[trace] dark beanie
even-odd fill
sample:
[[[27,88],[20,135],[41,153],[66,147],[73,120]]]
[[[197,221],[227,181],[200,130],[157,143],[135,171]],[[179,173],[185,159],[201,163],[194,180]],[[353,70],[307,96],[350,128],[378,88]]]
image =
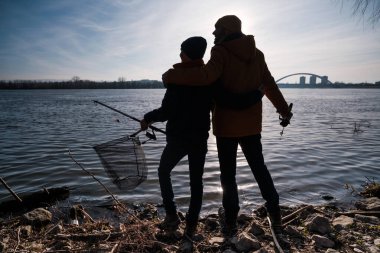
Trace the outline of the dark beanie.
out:
[[[181,45],[181,51],[183,51],[187,56],[193,60],[200,59],[202,59],[205,53],[207,45],[207,41],[202,37],[197,37],[199,36],[195,37],[191,37],[185,40]]]
[[[233,33],[241,33],[241,21],[237,16],[233,15],[227,15],[222,17],[216,22],[215,27],[222,27],[228,30]]]

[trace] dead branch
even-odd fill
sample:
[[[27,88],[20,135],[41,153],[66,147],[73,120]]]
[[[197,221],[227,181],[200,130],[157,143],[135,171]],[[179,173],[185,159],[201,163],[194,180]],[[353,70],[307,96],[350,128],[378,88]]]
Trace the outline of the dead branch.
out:
[[[112,240],[123,236],[126,234],[122,232],[118,232],[108,233],[110,232],[106,233],[88,234],[58,234],[54,237],[57,239],[64,240],[83,241],[102,241],[110,239]]]
[[[22,203],[22,199],[11,189],[3,179],[1,176],[0,179],[1,182],[8,191],[12,194],[15,199],[21,203]]]
[[[341,212],[337,214],[342,215],[350,216],[355,216],[356,214],[368,216],[375,216],[380,218],[380,211],[350,211],[348,212]]]
[[[308,205],[308,206],[303,207],[288,215],[282,218],[282,221],[283,223],[288,221],[294,218],[301,212],[305,210],[313,208],[313,207]]]
[[[14,249],[14,252],[16,252],[18,247],[20,243],[20,232],[21,228],[19,226],[17,234],[17,243]]]
[[[100,184],[113,199],[117,204],[118,206],[122,208],[123,211],[125,211],[135,219],[141,222],[141,220],[129,211],[114,195],[101,181],[96,178],[94,174],[85,169],[80,163],[75,160],[71,153],[70,148],[69,151],[69,155],[72,160],[84,171]]]

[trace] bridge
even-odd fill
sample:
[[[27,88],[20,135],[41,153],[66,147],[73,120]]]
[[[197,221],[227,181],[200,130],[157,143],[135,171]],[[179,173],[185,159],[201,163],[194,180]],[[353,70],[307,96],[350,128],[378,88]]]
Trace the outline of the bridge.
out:
[[[314,76],[320,78],[322,80],[323,80],[323,76],[317,75],[318,74],[308,73],[296,73],[288,75],[287,75],[277,80],[276,79],[276,83],[277,83],[282,80],[289,77],[299,75],[305,75]],[[327,83],[330,84],[334,84],[331,81],[327,79]]]

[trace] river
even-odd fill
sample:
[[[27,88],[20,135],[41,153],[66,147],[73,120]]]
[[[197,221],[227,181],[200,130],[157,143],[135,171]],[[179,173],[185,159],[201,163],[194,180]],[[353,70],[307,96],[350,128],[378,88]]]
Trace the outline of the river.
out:
[[[47,187],[69,186],[71,190],[70,198],[66,201],[70,203],[81,203],[87,206],[110,203],[110,197],[101,186],[81,169],[68,155],[69,150],[75,159],[107,186],[120,200],[131,202],[161,202],[157,173],[157,168],[162,150],[165,144],[165,135],[156,132],[157,140],[148,142],[143,145],[148,167],[148,179],[135,189],[128,191],[119,190],[110,180],[93,148],[95,145],[131,134],[140,128],[138,123],[91,101],[98,100],[138,118],[142,118],[145,113],[152,109],[159,107],[165,90],[161,89],[85,90],[60,90],[0,90],[0,175],[16,193],[21,194]],[[294,115],[290,126],[280,135],[282,128],[279,124],[278,115],[268,99],[264,98],[264,113],[262,139],[265,161],[271,173],[280,196],[281,204],[294,205],[306,203],[319,204],[330,202],[349,204],[353,198],[350,190],[345,189],[346,183],[358,189],[369,179],[379,181],[380,147],[380,89],[281,89],[288,102],[294,103],[293,111]],[[204,177],[204,202],[202,213],[215,211],[221,204],[221,192],[217,154],[214,135],[210,134]],[[242,210],[252,210],[263,203],[258,187],[241,151],[239,149],[237,177]],[[186,211],[189,198],[188,173],[186,158],[173,171],[172,179],[177,202],[180,209]],[[0,185],[0,202],[11,198],[10,193]],[[154,124],[163,129],[165,124]],[[326,197],[334,198],[328,201]]]

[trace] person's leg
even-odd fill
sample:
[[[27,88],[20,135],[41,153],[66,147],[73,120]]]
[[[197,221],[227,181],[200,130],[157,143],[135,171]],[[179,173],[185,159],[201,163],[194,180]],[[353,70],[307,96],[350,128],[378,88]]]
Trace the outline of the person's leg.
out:
[[[158,174],[162,198],[167,217],[169,220],[172,216],[174,219],[178,219],[176,206],[174,200],[174,195],[171,180],[171,172],[176,165],[186,154],[184,148],[179,145],[168,143],[164,149],[161,158],[158,170]]]
[[[276,190],[271,176],[265,164],[264,159],[262,152],[261,135],[259,134],[257,135],[249,136],[241,138],[239,143],[240,143],[243,152],[260,189],[262,195],[266,202],[266,206],[269,213],[275,213],[280,211],[279,204],[279,196]]]
[[[198,221],[200,210],[201,210],[203,194],[203,180],[202,180],[204,169],[205,159],[207,151],[207,139],[195,144],[191,146],[188,155],[189,166],[190,182],[190,190],[191,194],[189,207],[188,212],[186,219],[186,232],[190,237],[194,234]]]
[[[232,225],[232,224],[236,225],[236,219],[240,208],[239,205],[238,191],[235,177],[236,175],[236,161],[238,141],[236,138],[229,138],[217,137],[216,139],[217,143],[218,155],[220,166],[220,173],[221,184],[223,191],[223,196],[222,203],[224,208],[225,214],[225,220],[226,224]]]

